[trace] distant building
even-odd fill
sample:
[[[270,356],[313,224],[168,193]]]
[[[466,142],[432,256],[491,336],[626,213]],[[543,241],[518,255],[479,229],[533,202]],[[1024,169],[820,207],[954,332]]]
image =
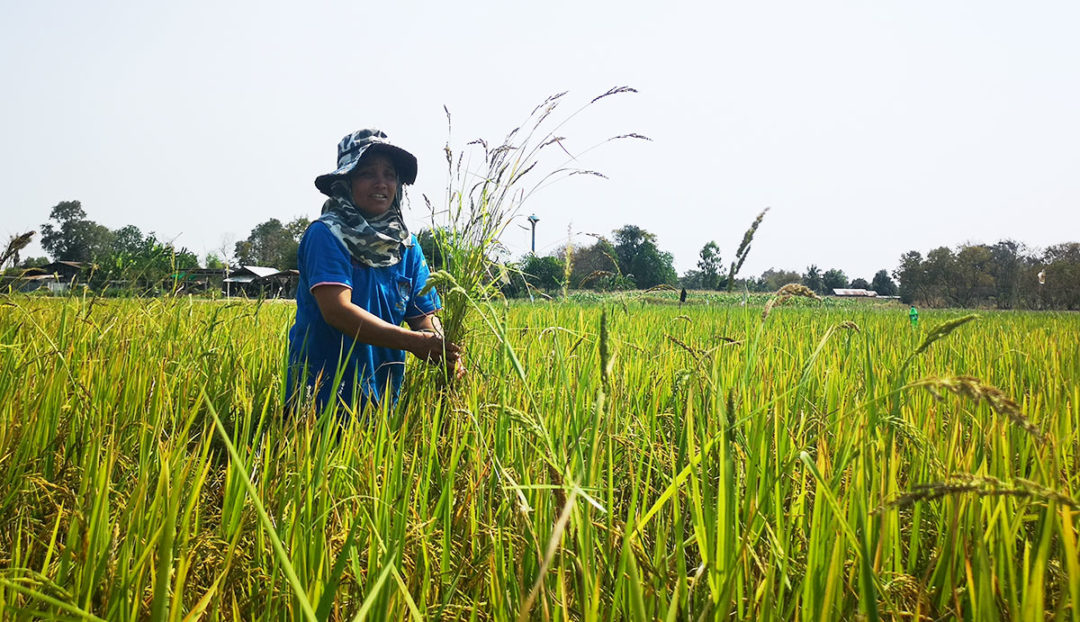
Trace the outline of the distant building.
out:
[[[84,278],[84,272],[93,265],[88,263],[61,260],[50,263],[39,268],[32,268],[28,269],[15,279],[14,286],[18,291],[29,292],[45,288],[51,293],[58,294],[67,292],[74,285]]]
[[[295,270],[279,270],[273,267],[253,266],[242,266],[234,270],[227,269],[197,268],[179,271],[171,275],[162,286],[171,292],[174,286],[175,293],[198,294],[219,290],[227,296],[239,296],[251,298],[293,298],[299,281],[299,272]],[[31,292],[46,289],[53,294],[62,294],[71,290],[74,285],[87,280],[93,264],[67,261],[57,261],[38,268],[31,268],[17,273],[0,276],[0,289],[7,291]],[[110,280],[105,283],[107,288],[152,295],[161,294],[158,290],[130,280]]]
[[[91,264],[80,262],[60,260],[62,261],[55,261],[40,268],[44,274],[50,274],[55,275],[60,282],[71,284],[78,280],[83,274],[84,270],[88,268]]]
[[[273,298],[289,298],[295,296],[295,290],[299,280],[299,272],[295,270],[280,271],[276,268],[257,266],[243,266],[229,272],[229,276],[222,281],[222,291],[227,296],[235,296],[240,295],[248,297]]]
[[[878,297],[877,291],[862,289],[837,288],[833,290],[833,295],[839,297]]]
[[[10,273],[0,278],[0,289],[5,291],[32,292],[44,289],[54,294],[63,293],[69,288],[69,283],[60,281],[56,274],[46,273],[43,268],[30,268],[15,274]]]

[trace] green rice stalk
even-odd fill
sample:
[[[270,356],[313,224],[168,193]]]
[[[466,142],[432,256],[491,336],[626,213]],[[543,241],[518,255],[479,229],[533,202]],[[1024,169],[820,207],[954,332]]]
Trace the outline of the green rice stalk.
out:
[[[905,361],[904,368],[918,355],[924,352],[934,343],[944,338],[961,326],[978,318],[978,314],[969,314],[964,316],[946,321],[932,328],[920,344]]]
[[[267,513],[259,495],[246,472],[246,468],[240,458],[215,409],[205,393],[201,393],[200,400],[212,417],[219,434],[233,463],[241,476],[241,481],[258,514],[261,523],[271,541],[277,560],[286,576],[300,607],[303,617],[310,622],[315,622],[317,618],[309,600],[306,591],[300,581],[270,517]]]
[[[105,622],[104,620],[69,603],[62,601],[42,592],[26,587],[8,579],[0,578],[0,586],[30,597],[57,608],[80,619],[96,622]],[[42,619],[48,619],[54,616],[44,612],[33,612]]]

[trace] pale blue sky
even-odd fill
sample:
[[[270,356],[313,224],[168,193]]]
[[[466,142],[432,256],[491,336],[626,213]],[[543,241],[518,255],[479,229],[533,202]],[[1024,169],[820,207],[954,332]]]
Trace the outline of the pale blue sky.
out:
[[[606,100],[565,127],[569,147],[583,149],[605,136],[639,131],[655,141],[612,143],[589,153],[580,163],[611,178],[571,178],[533,195],[521,216],[536,212],[538,253],[566,243],[568,231],[604,233],[629,222],[656,233],[661,247],[674,253],[679,273],[693,267],[702,244],[716,239],[727,262],[755,214],[771,205],[743,271],[754,275],[770,267],[802,270],[810,263],[868,278],[879,268],[893,268],[904,251],[1013,238],[1037,247],[1080,239],[1080,6],[1071,2],[603,2],[379,2],[4,2],[0,22],[0,200],[2,237],[39,227],[59,200],[80,199],[91,218],[114,229],[129,222],[202,254],[245,237],[261,220],[317,216],[321,201],[312,179],[334,167],[336,141],[355,128],[377,126],[419,157],[420,171],[407,221],[417,230],[428,217],[420,193],[439,201],[446,193],[444,103],[454,115],[454,145],[479,136],[496,143],[548,94],[569,89],[566,111],[615,85],[631,85],[641,93]],[[514,226],[504,240],[516,255],[528,249],[528,231]]]

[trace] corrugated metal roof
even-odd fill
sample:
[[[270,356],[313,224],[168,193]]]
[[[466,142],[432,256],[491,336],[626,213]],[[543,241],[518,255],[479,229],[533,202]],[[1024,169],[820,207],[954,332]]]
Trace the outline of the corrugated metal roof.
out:
[[[227,283],[249,283],[256,280],[274,277],[279,277],[290,278],[299,276],[298,270],[289,270],[279,271],[273,268],[254,266],[242,266],[241,268],[231,273],[231,276],[223,281]]]
[[[81,269],[85,263],[79,262],[63,260],[59,260],[43,266],[44,269],[49,270],[55,270],[57,267],[62,266],[74,269]]]
[[[258,266],[250,266],[244,265],[230,275],[234,278],[238,275],[241,275],[246,272],[258,278],[264,278],[278,273],[279,272],[278,268]]]
[[[833,289],[833,295],[838,296],[851,296],[872,297],[876,297],[877,294],[874,290],[842,288]]]

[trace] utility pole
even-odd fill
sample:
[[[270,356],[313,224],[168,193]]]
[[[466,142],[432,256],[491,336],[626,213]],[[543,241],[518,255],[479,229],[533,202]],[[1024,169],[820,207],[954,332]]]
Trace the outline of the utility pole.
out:
[[[531,251],[534,256],[535,254],[535,231],[536,223],[540,220],[534,213],[528,217],[528,221],[530,222],[532,229]]]

